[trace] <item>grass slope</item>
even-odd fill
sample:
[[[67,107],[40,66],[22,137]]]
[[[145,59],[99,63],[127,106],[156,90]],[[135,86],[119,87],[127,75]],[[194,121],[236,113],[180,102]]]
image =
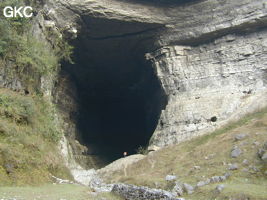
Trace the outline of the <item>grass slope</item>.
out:
[[[229,179],[221,183],[213,183],[197,189],[193,194],[183,196],[188,200],[199,200],[230,199],[241,200],[245,199],[262,200],[267,200],[267,179],[266,174],[267,166],[257,157],[257,152],[267,140],[267,108],[258,112],[249,115],[214,132],[177,145],[173,145],[152,153],[142,160],[129,166],[125,169],[116,171],[107,175],[106,182],[122,182],[164,189],[170,189],[165,180],[166,174],[175,174],[180,181],[195,185],[199,181],[215,176],[220,176],[227,172],[230,163],[238,163],[238,170],[232,171]],[[5,185],[19,185],[49,182],[51,173],[63,177],[67,177],[67,173],[55,149],[57,138],[56,132],[53,133],[53,108],[46,104],[43,98],[35,96],[26,96],[7,90],[0,89],[0,184]],[[34,199],[51,200],[55,199],[77,200],[106,199],[113,200],[121,198],[109,193],[94,195],[88,187],[76,185],[64,185],[50,184],[50,185],[18,187],[0,187],[0,199]],[[234,146],[238,146],[242,150],[242,154],[237,158],[231,158],[230,153]],[[235,141],[234,136],[239,133],[245,133],[249,135],[243,140]],[[219,184],[225,184],[225,189],[220,193],[215,193],[214,189]],[[14,167],[10,170],[6,163],[11,163]],[[248,164],[243,164],[244,159],[248,159]],[[193,167],[200,166],[199,170]]]
[[[196,190],[194,194],[185,197],[188,199],[227,199],[231,198],[236,199],[240,199],[267,200],[267,173],[266,175],[267,166],[258,158],[257,153],[258,149],[267,141],[267,108],[258,112],[251,114],[236,122],[230,124],[214,132],[177,145],[170,146],[161,150],[148,155],[146,158],[132,165],[127,167],[126,171],[118,171],[108,175],[106,179],[110,182],[123,182],[152,187],[157,188],[169,189],[164,177],[169,174],[173,174],[177,176],[180,181],[195,185],[198,181],[205,180],[213,176],[220,176],[227,172],[230,163],[238,163],[239,169],[231,172],[232,176],[222,183],[216,183],[207,185]],[[238,146],[242,150],[242,154],[237,158],[231,158],[230,153],[234,146]],[[220,194],[214,194],[214,188],[219,184],[224,184],[226,189]],[[234,136],[239,133],[247,133],[248,137],[240,141],[235,141]],[[242,163],[245,158],[249,161],[247,165]],[[194,169],[194,166],[199,166],[201,169]]]
[[[92,195],[91,192],[88,187],[84,186],[67,184],[58,185],[54,185],[50,184],[52,185],[45,185],[38,187],[28,186],[30,187],[0,187],[0,199],[15,199],[13,198],[20,200],[102,200],[106,199],[111,200],[123,200],[120,198],[112,194],[106,193],[96,195]]]
[[[27,96],[5,89],[0,89],[0,185],[20,185],[29,184],[31,185],[45,183],[50,181],[51,175],[49,174],[54,174],[60,177],[69,177],[68,170],[64,167],[63,162],[57,150],[57,143],[60,137],[60,133],[57,129],[54,117],[54,108],[43,97],[27,95]]]

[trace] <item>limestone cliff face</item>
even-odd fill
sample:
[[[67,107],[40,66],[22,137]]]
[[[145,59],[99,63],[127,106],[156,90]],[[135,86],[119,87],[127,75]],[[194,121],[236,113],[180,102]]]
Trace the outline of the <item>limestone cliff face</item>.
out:
[[[164,47],[151,54],[147,55],[152,61],[158,75],[169,99],[167,107],[162,113],[158,126],[151,140],[151,145],[164,146],[170,144],[177,143],[208,131],[211,131],[231,120],[240,118],[243,115],[267,105],[267,72],[267,58],[266,54],[267,50],[267,32],[265,30],[245,35],[228,35],[209,43],[193,47],[187,46],[170,46]]]
[[[266,54],[267,49],[266,44],[266,36],[267,32],[264,28],[266,25],[266,3],[259,1],[255,2],[247,1],[225,1],[220,3],[219,1],[205,1],[186,7],[180,8],[173,13],[179,13],[174,19],[186,19],[188,20],[173,22],[173,29],[160,36],[162,44],[168,45],[146,56],[153,62],[156,72],[169,99],[166,109],[163,111],[156,130],[151,139],[150,145],[163,146],[180,142],[191,138],[194,136],[211,131],[232,120],[238,119],[243,115],[265,106],[267,101],[266,84],[266,63],[267,59]],[[171,45],[174,44],[183,44],[183,46],[179,45]]]
[[[168,100],[166,108],[162,112],[157,127],[150,141],[150,146],[157,146],[161,147],[166,145],[180,142],[215,129],[232,120],[239,118],[243,115],[267,105],[267,33],[266,29],[267,21],[267,5],[265,0],[254,1],[248,0],[241,1],[219,0],[193,1],[183,4],[178,3],[158,4],[147,1],[130,1],[108,0],[103,1],[85,0],[52,0],[47,2],[44,11],[46,21],[65,32],[71,39],[75,39],[81,32],[86,32],[85,36],[93,40],[105,40],[111,38],[120,38],[127,43],[127,36],[135,37],[134,41],[142,46],[142,50],[148,54],[141,52],[146,59],[150,60]]]

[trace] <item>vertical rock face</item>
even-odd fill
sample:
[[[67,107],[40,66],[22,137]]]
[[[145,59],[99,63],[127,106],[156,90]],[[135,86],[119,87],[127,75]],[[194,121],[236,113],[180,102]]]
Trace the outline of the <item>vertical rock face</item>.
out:
[[[165,3],[156,4],[149,1],[129,1],[109,0],[101,1],[62,0],[48,3],[46,8],[47,12],[46,18],[55,22],[56,26],[75,35],[84,32],[89,44],[98,44],[94,41],[101,41],[101,45],[110,44],[112,38],[119,38],[122,45],[130,41],[136,42],[136,49],[142,49],[138,52],[148,51],[145,57],[150,60],[168,100],[167,106],[162,112],[156,129],[150,141],[150,146],[163,146],[180,142],[213,130],[232,120],[238,119],[245,114],[259,109],[267,104],[267,32],[266,28],[267,22],[267,6],[264,0],[253,1],[249,0],[239,1],[221,0],[191,1],[187,4]],[[81,29],[86,26],[86,31]]]
[[[185,6],[183,11],[178,8],[181,12],[175,15],[174,19],[178,19],[187,12],[186,20],[173,22],[173,29],[165,32],[160,36],[162,44],[168,44],[154,52],[146,55],[147,59],[151,60],[157,74],[168,97],[168,104],[166,108],[162,113],[157,127],[150,141],[151,148],[155,146],[163,146],[180,142],[201,134],[211,131],[232,120],[238,119],[245,114],[257,110],[266,105],[267,95],[267,58],[266,54],[267,50],[266,41],[267,32],[264,28],[266,25],[266,3],[260,1],[254,2],[235,2],[225,1],[220,3],[217,1],[204,1],[193,5]],[[172,45],[170,44],[187,44],[185,45]],[[206,9],[210,9],[210,12],[205,12]]]
[[[244,114],[252,111],[266,105],[267,89],[267,30],[257,32],[245,35],[227,35],[212,42],[194,47],[186,46],[170,46],[162,48],[151,54],[147,54],[148,59],[152,60],[156,73],[160,80],[166,93],[169,97],[169,101],[167,107],[162,113],[158,126],[151,140],[151,144],[161,146],[176,143],[211,130],[233,119],[237,119]]]

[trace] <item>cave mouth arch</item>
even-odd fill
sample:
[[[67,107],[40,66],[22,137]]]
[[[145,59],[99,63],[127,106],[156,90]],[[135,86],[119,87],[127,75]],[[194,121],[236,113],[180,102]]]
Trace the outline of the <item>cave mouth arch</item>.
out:
[[[82,152],[83,156],[96,159],[93,167],[102,167],[115,160],[123,157],[123,152],[127,152],[128,155],[135,154],[137,149],[141,146],[146,147],[157,125],[160,114],[166,105],[166,96],[154,71],[150,62],[145,60],[145,53],[153,48],[153,38],[148,34],[139,34],[140,30],[145,26],[142,24],[131,24],[114,21],[108,21],[88,18],[83,20],[87,24],[96,25],[92,32],[85,27],[72,44],[75,48],[73,59],[75,64],[65,63],[62,64],[62,71],[69,76],[76,88],[76,95],[77,111],[75,116],[75,120],[77,132],[75,138],[80,143],[88,148],[86,151]],[[129,34],[129,31],[138,32],[137,34]],[[103,33],[109,35],[104,37]],[[120,29],[119,33],[115,32]],[[121,33],[124,31],[128,33]]]

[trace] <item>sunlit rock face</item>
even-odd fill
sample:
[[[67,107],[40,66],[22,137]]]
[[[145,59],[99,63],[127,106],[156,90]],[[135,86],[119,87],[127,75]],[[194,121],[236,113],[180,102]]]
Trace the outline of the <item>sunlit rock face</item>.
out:
[[[147,56],[154,64],[158,76],[165,91],[169,98],[168,104],[166,108],[162,113],[156,130],[151,140],[151,145],[164,146],[170,144],[177,143],[214,129],[231,120],[240,118],[243,115],[266,105],[267,61],[267,57],[266,53],[267,49],[267,31],[263,30],[255,33],[251,33],[246,35],[228,35],[220,38],[208,43],[197,46],[173,46],[165,47]]]
[[[106,112],[111,104],[102,106],[98,105],[100,109],[90,108],[89,103],[102,102],[106,97],[108,103],[113,102],[115,97],[123,96],[136,106],[131,108],[139,114],[129,117],[131,112],[121,112],[120,118],[113,119],[129,119],[125,127],[118,136],[115,145],[125,144],[121,140],[127,127],[135,132],[139,132],[138,137],[144,135],[143,142],[133,140],[134,146],[143,145],[149,141],[150,149],[180,142],[213,130],[232,120],[238,119],[245,114],[256,110],[266,105],[267,51],[266,31],[267,19],[267,3],[263,0],[253,1],[249,0],[239,1],[224,0],[174,1],[149,1],[141,0],[137,1],[107,0],[100,1],[88,0],[64,0],[54,1],[50,0],[43,9],[46,21],[53,21],[58,29],[62,30],[76,48],[75,55],[75,66],[65,63],[62,68],[70,77],[77,89],[77,116],[70,120],[77,126],[73,134],[80,143],[87,145],[88,149],[93,148],[96,144],[90,146],[92,138],[97,137],[100,142],[105,139],[105,133],[100,137],[87,120]],[[111,118],[118,115],[114,106],[107,115]],[[129,109],[122,97],[116,106],[124,106]],[[115,122],[111,120],[113,133],[117,131]],[[145,133],[141,128],[144,124],[150,130]],[[134,120],[146,121],[137,125]],[[92,110],[91,116],[87,115]],[[122,147],[119,152],[126,148]]]

